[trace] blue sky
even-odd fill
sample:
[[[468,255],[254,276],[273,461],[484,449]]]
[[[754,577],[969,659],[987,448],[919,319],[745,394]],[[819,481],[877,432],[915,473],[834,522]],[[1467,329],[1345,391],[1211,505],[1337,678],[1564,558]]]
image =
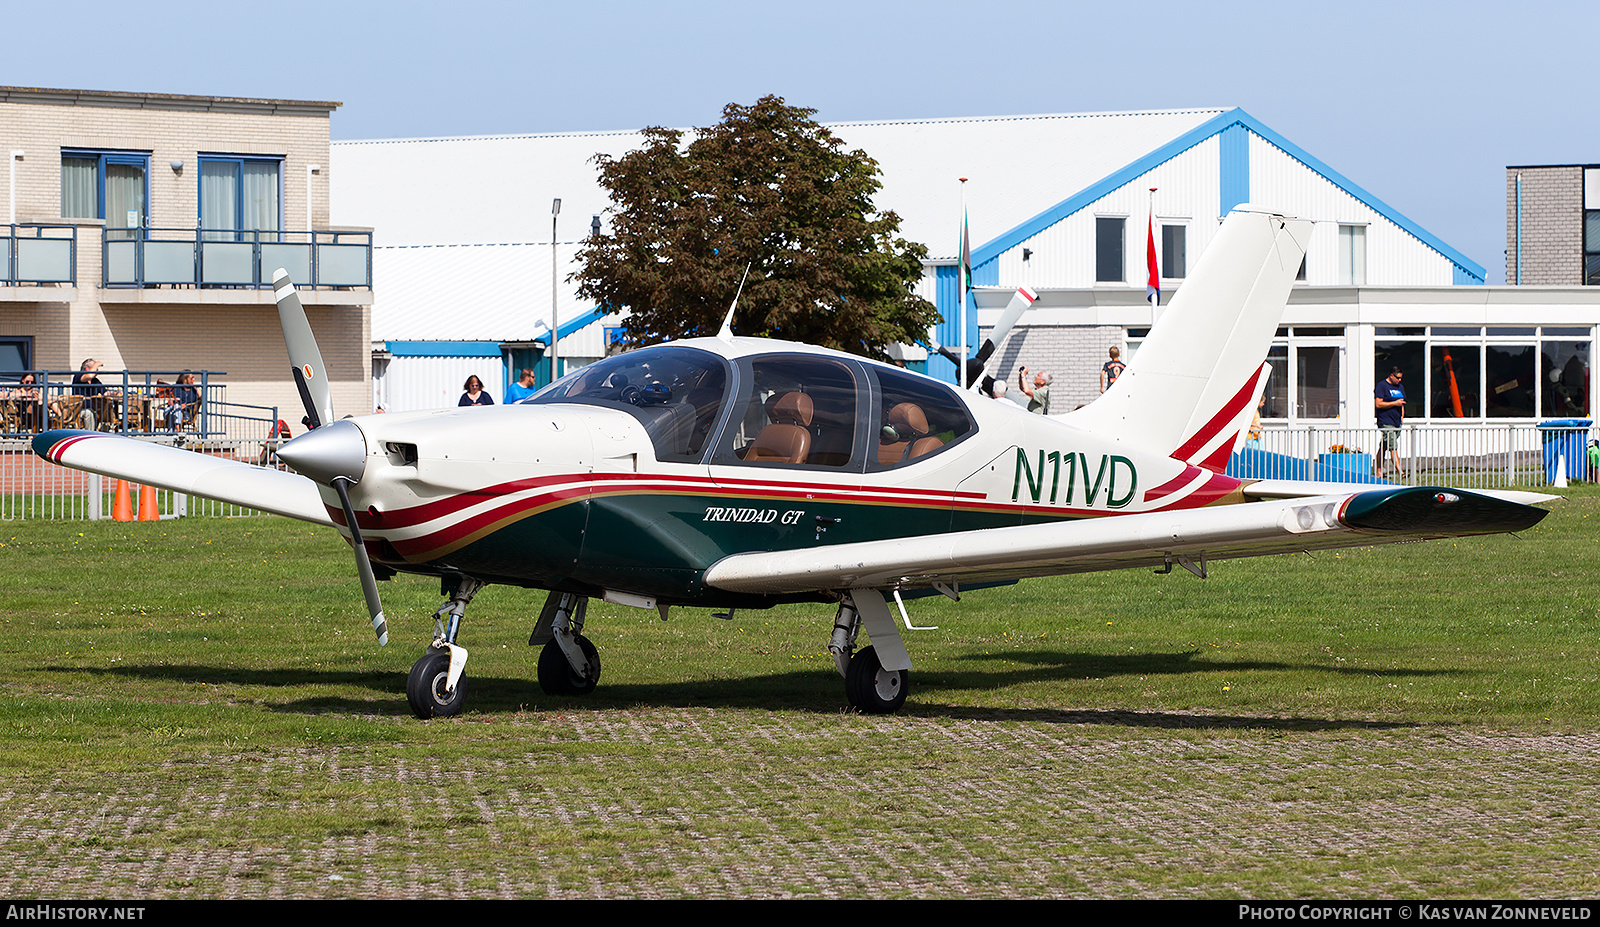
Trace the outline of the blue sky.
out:
[[[547,3],[281,2],[257,5],[187,2],[42,4],[10,1],[0,11],[6,37],[0,84],[342,101],[331,122],[335,139],[601,130],[712,124],[724,105],[775,93],[829,121],[1237,105],[1487,268],[1491,284],[1504,280],[1504,168],[1512,164],[1600,162],[1600,121],[1594,117],[1595,53],[1600,4],[1571,2],[1347,2],[1322,5],[1278,2],[1109,4],[1060,2],[809,2]]]

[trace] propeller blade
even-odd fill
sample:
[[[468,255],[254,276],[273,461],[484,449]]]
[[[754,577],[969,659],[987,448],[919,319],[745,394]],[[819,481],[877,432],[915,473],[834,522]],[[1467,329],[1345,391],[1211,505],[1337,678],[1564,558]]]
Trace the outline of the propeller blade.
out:
[[[357,568],[373,627],[380,646],[386,646],[388,642],[387,626],[376,584],[376,578],[359,529],[357,525],[354,511],[347,489],[349,481],[342,477],[335,477],[330,484],[339,497],[352,538]]]
[[[325,366],[301,302],[286,270],[279,268],[274,272],[273,280],[280,321],[295,381],[307,414],[304,423],[313,430],[333,420],[331,393]]]
[[[317,430],[334,421],[327,371],[299,297],[286,271],[280,267],[273,275],[274,289],[282,328],[295,382],[306,412],[305,423],[311,431],[279,449],[290,453],[285,459],[302,474],[331,487],[338,495],[353,542],[356,563],[371,621],[380,646],[388,645],[387,625],[376,584],[376,578],[358,526],[347,487],[359,479],[364,466],[365,442],[359,430],[345,423],[323,432]]]

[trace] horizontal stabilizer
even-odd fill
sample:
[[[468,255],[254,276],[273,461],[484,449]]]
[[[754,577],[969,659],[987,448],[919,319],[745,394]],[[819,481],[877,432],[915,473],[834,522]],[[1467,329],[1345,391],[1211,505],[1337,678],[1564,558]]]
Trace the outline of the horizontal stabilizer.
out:
[[[48,461],[71,468],[199,496],[327,526],[333,525],[315,483],[298,475],[146,441],[92,431],[54,430],[37,435],[31,444],[36,454]]]

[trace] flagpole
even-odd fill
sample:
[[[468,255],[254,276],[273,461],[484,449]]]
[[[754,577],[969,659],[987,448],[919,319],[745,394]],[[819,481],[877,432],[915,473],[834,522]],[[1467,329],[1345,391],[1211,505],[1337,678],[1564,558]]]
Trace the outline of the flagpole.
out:
[[[1158,188],[1149,188],[1149,196],[1147,234],[1147,299],[1152,305],[1151,323],[1153,327],[1157,321],[1160,299],[1160,284],[1159,267],[1153,232],[1153,221],[1154,217],[1153,196]]]
[[[967,372],[967,359],[969,351],[967,328],[967,302],[968,282],[967,278],[968,244],[968,225],[965,195],[965,184],[968,178],[959,178],[961,185],[961,200],[962,222],[960,249],[958,258],[959,298],[958,323],[960,330],[960,353],[961,363],[958,372],[958,383],[963,390],[968,389]]]

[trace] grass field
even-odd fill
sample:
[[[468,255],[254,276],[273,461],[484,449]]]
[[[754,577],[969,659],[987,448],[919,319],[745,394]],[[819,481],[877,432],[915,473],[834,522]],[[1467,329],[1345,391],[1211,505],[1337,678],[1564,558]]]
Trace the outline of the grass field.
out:
[[[416,722],[405,707],[404,675],[430,636],[438,584],[408,576],[382,585],[393,643],[380,651],[367,625],[347,549],[333,532],[274,518],[192,519],[151,524],[14,522],[0,528],[4,696],[0,703],[0,894],[12,897],[1591,897],[1600,892],[1600,673],[1595,594],[1600,492],[1580,487],[1527,535],[1213,564],[1211,579],[1136,571],[1057,579],[910,603],[916,621],[940,628],[907,636],[916,666],[905,711],[888,719],[850,714],[825,647],[833,611],[823,605],[741,613],[730,623],[684,608],[664,624],[652,613],[592,602],[588,628],[606,667],[598,691],[582,699],[543,696],[526,639],[543,594],[493,586],[469,608],[461,641],[471,650],[468,713],[453,721]]]

